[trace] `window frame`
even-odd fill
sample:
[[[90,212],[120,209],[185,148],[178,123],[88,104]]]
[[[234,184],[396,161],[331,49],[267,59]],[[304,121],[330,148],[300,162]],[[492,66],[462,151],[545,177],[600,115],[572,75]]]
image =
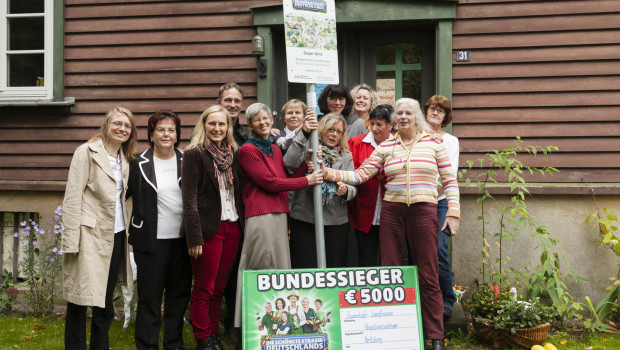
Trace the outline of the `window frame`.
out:
[[[55,87],[57,78],[62,76],[62,69],[60,69],[60,74],[58,74],[57,54],[58,50],[54,50],[58,40],[58,27],[54,24],[60,21],[62,24],[62,2],[51,0],[44,0],[44,13],[12,14],[8,14],[8,0],[0,9],[0,103],[4,102],[17,101],[25,102],[30,101],[50,101],[62,99],[62,87],[60,90],[60,95],[56,94],[57,90]],[[13,18],[19,18],[38,17],[41,16],[44,18],[44,47],[42,51],[44,55],[44,86],[12,87],[8,86],[8,48],[8,19]],[[15,50],[14,53],[28,53],[41,50]],[[62,45],[62,25],[61,27],[60,45]],[[62,57],[60,61],[62,66]],[[57,3],[61,4],[60,8]],[[62,56],[62,48],[60,51]]]

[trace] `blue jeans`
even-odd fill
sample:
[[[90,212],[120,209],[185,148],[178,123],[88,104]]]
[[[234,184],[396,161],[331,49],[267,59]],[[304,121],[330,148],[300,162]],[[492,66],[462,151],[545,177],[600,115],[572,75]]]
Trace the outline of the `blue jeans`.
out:
[[[438,242],[438,254],[439,276],[439,282],[442,294],[443,302],[444,306],[452,310],[456,299],[453,289],[452,274],[449,254],[448,253],[448,244],[450,237],[443,233],[440,229],[443,227],[448,209],[447,200],[443,199],[437,202],[437,213],[439,225]]]

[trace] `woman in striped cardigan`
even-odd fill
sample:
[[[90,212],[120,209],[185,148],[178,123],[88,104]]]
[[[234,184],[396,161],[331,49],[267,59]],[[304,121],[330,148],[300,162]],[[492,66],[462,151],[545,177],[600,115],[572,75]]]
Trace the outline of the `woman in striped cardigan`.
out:
[[[384,171],[387,182],[381,211],[380,234],[381,264],[385,266],[393,266],[404,265],[407,246],[409,254],[409,263],[418,267],[422,306],[423,329],[426,337],[432,340],[434,350],[443,350],[443,305],[442,296],[438,281],[437,238],[437,179],[440,178],[448,201],[448,211],[444,227],[448,227],[453,235],[458,231],[460,213],[458,184],[445,148],[441,141],[432,139],[429,134],[432,130],[425,120],[417,101],[409,98],[402,98],[396,102],[393,118],[399,129],[398,134],[379,145],[367,160],[354,171],[340,171],[324,167],[324,176],[327,181],[339,181],[353,185],[361,184]]]

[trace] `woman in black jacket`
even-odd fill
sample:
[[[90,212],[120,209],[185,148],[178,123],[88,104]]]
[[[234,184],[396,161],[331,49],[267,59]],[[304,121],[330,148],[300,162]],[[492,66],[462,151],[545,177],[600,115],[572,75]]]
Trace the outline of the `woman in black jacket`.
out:
[[[203,112],[192,133],[190,143],[184,155],[182,192],[183,196],[183,218],[182,233],[186,236],[194,278],[194,285],[190,305],[190,310],[193,328],[198,350],[222,350],[223,346],[218,337],[222,298],[226,286],[239,248],[243,226],[244,211],[241,193],[237,147],[233,137],[233,127],[232,120],[227,110],[218,105],[213,105]]]
[[[191,270],[186,241],[180,234],[182,219],[181,170],[182,153],[177,148],[180,136],[180,121],[176,113],[166,110],[155,112],[148,120],[148,137],[151,147],[136,157],[130,166],[127,197],[132,197],[133,208],[129,230],[129,242],[133,247],[138,274],[138,304],[135,331],[136,349],[159,349],[158,340],[160,331],[162,295],[164,295],[164,332],[163,345],[165,349],[183,348],[182,330],[184,313],[189,302],[191,286]]]

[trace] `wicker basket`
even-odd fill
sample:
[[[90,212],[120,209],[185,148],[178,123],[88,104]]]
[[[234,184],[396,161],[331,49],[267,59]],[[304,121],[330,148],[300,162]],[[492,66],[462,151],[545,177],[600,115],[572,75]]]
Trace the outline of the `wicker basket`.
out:
[[[519,329],[516,330],[516,334],[512,334],[511,330],[498,330],[480,323],[473,322],[473,327],[476,333],[481,337],[484,342],[491,344],[494,349],[498,349],[517,346],[518,347],[531,348],[533,345],[542,343],[547,338],[550,325],[550,323],[543,324],[536,327]]]

